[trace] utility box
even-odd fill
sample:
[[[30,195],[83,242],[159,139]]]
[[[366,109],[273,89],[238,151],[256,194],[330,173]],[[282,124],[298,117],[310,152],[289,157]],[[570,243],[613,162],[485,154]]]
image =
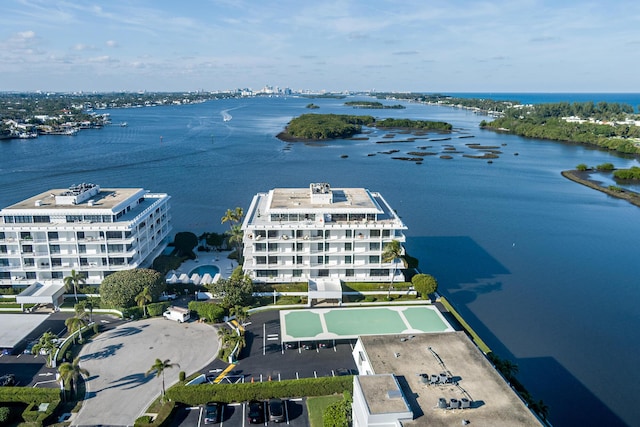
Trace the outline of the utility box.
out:
[[[162,314],[165,319],[173,320],[182,323],[190,319],[190,313],[189,309],[180,307],[171,306]]]

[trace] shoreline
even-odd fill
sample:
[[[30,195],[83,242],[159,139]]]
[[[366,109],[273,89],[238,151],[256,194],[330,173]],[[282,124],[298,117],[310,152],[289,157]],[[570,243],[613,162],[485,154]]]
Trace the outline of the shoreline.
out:
[[[588,187],[597,190],[615,198],[626,200],[633,205],[640,207],[640,194],[632,191],[623,189],[620,191],[614,191],[600,185],[596,181],[585,178],[579,175],[585,175],[589,172],[583,172],[575,170],[566,170],[561,172],[562,176],[570,180]]]

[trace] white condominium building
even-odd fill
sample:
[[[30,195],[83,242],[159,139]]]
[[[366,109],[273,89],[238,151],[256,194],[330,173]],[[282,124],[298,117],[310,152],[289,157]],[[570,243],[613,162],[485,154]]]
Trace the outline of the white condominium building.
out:
[[[401,263],[383,262],[382,253],[386,244],[394,240],[405,242],[403,231],[407,228],[381,195],[362,188],[332,188],[326,183],[313,183],[307,188],[278,188],[254,196],[242,226],[244,233],[243,270],[256,282],[298,282],[320,279],[340,279],[346,281],[390,281],[396,269],[394,281],[404,281]]]
[[[0,210],[0,285],[60,284],[74,270],[82,275],[88,284],[100,284],[104,278],[112,272],[148,266],[164,247],[171,232],[169,196],[165,194],[153,194],[141,188],[115,188],[105,189],[93,184],[82,184],[65,189],[53,189]]]

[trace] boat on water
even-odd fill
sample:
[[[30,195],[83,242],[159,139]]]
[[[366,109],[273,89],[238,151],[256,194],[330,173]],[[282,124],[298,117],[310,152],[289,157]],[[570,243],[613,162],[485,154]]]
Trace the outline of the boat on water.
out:
[[[128,123],[126,122],[121,122],[120,125],[120,127],[127,127],[128,125]]]
[[[224,123],[225,122],[231,121],[232,117],[228,112],[229,111],[225,111],[227,110],[221,112],[223,119]]]

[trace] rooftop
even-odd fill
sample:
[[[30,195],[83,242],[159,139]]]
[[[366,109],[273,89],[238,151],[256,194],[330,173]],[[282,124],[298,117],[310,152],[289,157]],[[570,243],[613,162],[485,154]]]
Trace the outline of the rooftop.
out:
[[[270,202],[268,207],[269,213],[296,212],[304,213],[315,210],[325,212],[333,210],[338,211],[354,211],[368,213],[377,213],[383,211],[380,207],[372,198],[368,190],[361,188],[337,188],[331,189],[333,200],[329,203],[322,203],[312,202],[312,195],[309,188],[276,188],[270,192]]]
[[[370,414],[380,414],[394,412],[408,412],[410,410],[400,392],[399,386],[393,375],[375,375],[357,376],[356,379],[360,384],[363,391],[367,397],[367,402]]]
[[[44,211],[51,210],[78,210],[82,209],[111,210],[135,194],[144,190],[141,188],[110,188],[112,189],[101,188],[97,194],[89,199],[77,204],[56,204],[56,197],[62,196],[69,192],[69,189],[52,189],[31,197],[7,207],[3,209],[20,210],[40,210]]]
[[[403,422],[403,426],[444,426],[459,425],[467,420],[472,425],[510,426],[540,426],[541,424],[486,358],[463,332],[437,333],[408,335],[364,336],[360,337],[375,374],[393,373],[398,378],[415,416],[415,420]],[[438,408],[439,398],[445,398],[448,403],[453,398],[457,399],[468,398],[471,402],[471,408],[450,410]],[[445,373],[452,378],[450,383],[429,385],[423,380],[424,376],[438,375]]]

